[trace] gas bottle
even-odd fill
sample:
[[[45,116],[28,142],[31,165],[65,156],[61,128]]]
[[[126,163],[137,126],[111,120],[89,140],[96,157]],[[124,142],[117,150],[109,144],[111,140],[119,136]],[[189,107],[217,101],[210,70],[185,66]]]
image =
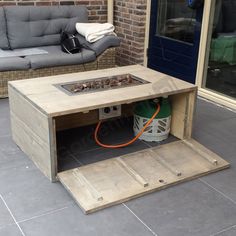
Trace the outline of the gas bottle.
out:
[[[148,121],[153,115],[155,112],[157,108],[157,103],[160,103],[160,111],[151,124],[147,127],[143,133],[139,138],[139,139],[144,140],[150,142],[158,142],[167,139],[170,131],[171,117],[171,106],[168,97],[163,97],[161,98],[148,100],[137,103],[134,109],[134,122],[133,126],[134,134],[137,135]]]

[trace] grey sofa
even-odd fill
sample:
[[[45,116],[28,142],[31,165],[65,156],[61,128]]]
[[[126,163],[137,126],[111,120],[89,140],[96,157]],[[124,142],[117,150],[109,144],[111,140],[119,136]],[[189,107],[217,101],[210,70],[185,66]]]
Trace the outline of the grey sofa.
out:
[[[7,97],[7,82],[11,80],[31,78],[67,73],[96,69],[101,69],[115,66],[115,47],[119,46],[120,42],[119,38],[115,36],[107,36],[96,42],[91,44],[86,41],[84,37],[76,33],[75,26],[76,22],[88,22],[88,14],[86,6],[54,6],[48,7],[16,6],[0,7],[0,97]],[[75,54],[68,54],[61,51],[60,44],[60,34],[62,30],[75,34],[79,39],[83,47],[82,52]]]

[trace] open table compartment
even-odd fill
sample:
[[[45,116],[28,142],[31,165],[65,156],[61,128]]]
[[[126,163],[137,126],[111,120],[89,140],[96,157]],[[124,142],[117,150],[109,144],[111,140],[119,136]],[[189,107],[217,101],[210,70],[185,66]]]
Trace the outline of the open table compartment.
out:
[[[12,133],[13,138],[16,143],[33,161],[42,172],[53,182],[59,179],[77,201],[86,214],[108,206],[113,205],[150,192],[154,191],[216,171],[229,167],[228,163],[215,154],[192,139],[192,127],[195,108],[197,88],[196,86],[141,66],[136,65],[125,67],[71,74],[70,76],[64,75],[28,80],[14,81],[9,83],[9,93]],[[164,96],[169,96],[172,108],[171,134],[181,140],[179,141],[148,149],[136,153],[127,154],[123,156],[58,173],[57,141],[56,136],[57,131],[72,128],[98,123],[98,114],[99,108],[116,105],[122,105],[122,115],[131,115],[133,106],[136,102]],[[149,83],[137,86],[74,96],[70,96],[54,86],[54,84],[122,74],[131,74],[149,82]]]

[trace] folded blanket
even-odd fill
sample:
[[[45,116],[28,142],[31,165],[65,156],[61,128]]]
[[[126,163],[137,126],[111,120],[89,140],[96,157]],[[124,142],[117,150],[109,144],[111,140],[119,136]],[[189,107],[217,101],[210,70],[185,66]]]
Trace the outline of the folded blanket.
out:
[[[102,38],[107,35],[116,35],[114,32],[114,27],[112,24],[108,23],[102,23],[104,24],[98,23],[76,23],[76,28],[77,32],[85,37],[87,41],[91,43],[96,41]]]

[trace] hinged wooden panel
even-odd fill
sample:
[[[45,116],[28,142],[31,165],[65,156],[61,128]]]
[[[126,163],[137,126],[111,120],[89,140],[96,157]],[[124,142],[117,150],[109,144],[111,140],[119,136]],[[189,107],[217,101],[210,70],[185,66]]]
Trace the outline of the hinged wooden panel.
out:
[[[174,142],[118,157],[99,162],[74,169],[59,173],[58,176],[61,182],[72,195],[85,213],[90,213],[106,207],[120,203],[147,193],[162,189],[172,185],[192,179],[213,172],[229,167],[229,163],[194,140],[190,139]]]

